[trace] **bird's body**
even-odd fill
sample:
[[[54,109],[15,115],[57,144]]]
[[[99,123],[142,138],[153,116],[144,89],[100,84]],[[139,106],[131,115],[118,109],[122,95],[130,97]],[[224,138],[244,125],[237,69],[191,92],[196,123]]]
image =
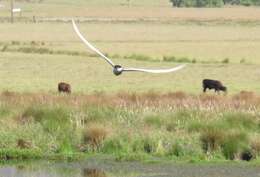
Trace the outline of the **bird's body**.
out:
[[[122,74],[123,70],[123,67],[119,65],[115,65],[113,68],[113,73],[117,76],[121,74]]]

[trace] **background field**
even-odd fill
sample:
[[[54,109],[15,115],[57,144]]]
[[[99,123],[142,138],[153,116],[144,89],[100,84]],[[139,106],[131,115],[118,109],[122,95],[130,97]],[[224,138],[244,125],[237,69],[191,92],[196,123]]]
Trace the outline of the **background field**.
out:
[[[71,83],[73,92],[90,93],[98,91],[115,92],[123,90],[133,92],[143,92],[149,90],[165,92],[179,90],[196,94],[201,93],[201,80],[205,78],[219,79],[227,86],[230,93],[235,93],[241,90],[250,90],[258,92],[260,85],[259,69],[260,59],[260,9],[236,7],[228,8],[205,8],[199,9],[191,8],[175,9],[167,0],[157,1],[131,1],[130,7],[126,1],[79,1],[45,1],[37,3],[16,2],[16,7],[22,7],[24,11],[21,18],[16,18],[14,25],[7,22],[9,15],[7,1],[1,1],[5,6],[0,9],[1,24],[0,29],[0,90],[6,90],[24,92],[56,92],[58,82],[63,81]],[[165,68],[177,65],[181,63],[188,63],[187,67],[180,72],[160,75],[153,75],[142,73],[126,73],[118,77],[112,76],[111,68],[84,46],[75,34],[69,21],[70,17],[74,17],[80,22],[79,27],[83,34],[97,47],[117,62],[127,66],[140,67]],[[36,23],[32,21],[34,15]]]
[[[229,8],[231,7],[219,8],[172,8],[170,1],[166,0],[145,0],[141,1],[135,0],[130,0],[130,7],[127,0],[89,0],[91,1],[77,0],[72,1],[64,0],[43,0],[42,3],[28,3],[25,1],[15,1],[15,7],[19,7],[23,9],[23,17],[32,18],[33,15],[40,18],[53,17],[67,17],[76,16],[80,17],[115,18],[131,18],[129,19],[138,18],[158,18],[161,20],[180,20],[184,19],[195,20],[229,19],[236,20],[259,20],[260,17],[259,8],[255,7],[246,7],[248,8],[241,7]],[[0,9],[0,16],[5,17],[8,12],[9,1],[3,0],[0,2],[6,6],[1,8]]]
[[[122,76],[116,77],[112,74],[111,69],[108,65],[104,65],[102,61],[97,58],[73,57],[60,55],[54,56],[45,55],[17,54],[4,53],[1,63],[1,89],[4,90],[28,92],[38,92],[42,91],[47,92],[56,92],[58,81],[65,81],[71,83],[73,92],[89,93],[97,91],[110,92],[124,91],[139,92],[149,91],[151,90],[160,92],[177,91],[182,91],[194,93],[202,93],[201,82],[202,78],[216,78],[222,80],[228,87],[230,93],[238,92],[241,90],[259,90],[259,70],[257,65],[225,64],[190,64],[180,72],[172,74],[157,75],[153,75],[142,73],[124,73]],[[175,66],[177,63],[161,62],[152,62],[138,61],[130,60],[114,60],[117,62],[121,62],[126,65],[134,66],[155,67]]]

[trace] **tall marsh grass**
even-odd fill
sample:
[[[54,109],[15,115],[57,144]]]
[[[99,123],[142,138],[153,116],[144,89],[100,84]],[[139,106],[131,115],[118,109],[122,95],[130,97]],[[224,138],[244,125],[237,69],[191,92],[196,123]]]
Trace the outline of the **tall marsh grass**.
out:
[[[160,94],[150,92],[139,94],[118,93],[113,95],[102,94],[86,95],[62,95],[42,93],[35,94],[29,93],[17,93],[5,91],[0,96],[1,101],[0,110],[0,150],[7,154],[1,154],[4,160],[9,153],[9,149],[23,150],[37,152],[43,156],[51,154],[62,154],[71,155],[78,152],[111,154],[118,160],[142,160],[152,156],[165,157],[176,160],[181,159],[198,160],[219,158],[231,160],[246,156],[252,152],[252,157],[257,158],[260,151],[258,139],[260,126],[259,118],[260,98],[255,94],[248,99],[243,93],[229,96],[189,95],[181,92]]]

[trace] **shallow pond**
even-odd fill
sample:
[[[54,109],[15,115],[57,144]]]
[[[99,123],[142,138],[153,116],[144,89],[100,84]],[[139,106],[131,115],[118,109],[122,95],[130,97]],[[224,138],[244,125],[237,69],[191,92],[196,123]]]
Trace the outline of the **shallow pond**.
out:
[[[0,177],[260,177],[260,165],[256,166],[244,164],[229,164],[231,165],[223,164],[222,165],[216,164],[204,165],[198,164],[168,164],[170,163],[162,164],[157,163],[151,164],[145,164],[137,162],[117,162],[109,160],[105,160],[89,159],[89,160],[77,162],[58,162],[38,161],[22,163],[19,163],[11,165],[4,165],[0,166]]]

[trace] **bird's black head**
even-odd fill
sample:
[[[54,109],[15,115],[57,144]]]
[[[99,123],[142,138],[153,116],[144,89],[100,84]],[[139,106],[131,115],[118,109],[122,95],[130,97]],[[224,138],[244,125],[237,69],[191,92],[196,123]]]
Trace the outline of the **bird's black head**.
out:
[[[123,71],[123,70],[122,66],[118,65],[115,65],[113,69],[113,73],[117,76],[121,74]]]

